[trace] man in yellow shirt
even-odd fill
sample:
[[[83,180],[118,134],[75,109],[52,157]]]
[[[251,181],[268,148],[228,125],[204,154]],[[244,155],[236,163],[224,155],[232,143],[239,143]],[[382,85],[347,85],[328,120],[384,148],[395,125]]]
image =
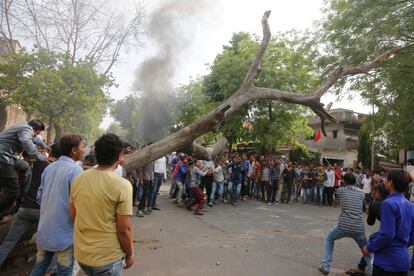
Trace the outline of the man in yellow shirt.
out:
[[[114,170],[123,159],[123,143],[115,134],[105,134],[95,142],[95,151],[98,167],[87,170],[75,178],[71,188],[70,199],[70,214],[74,224],[74,256],[87,275],[110,275],[117,276],[122,274],[123,268],[127,269],[134,264],[134,253],[131,220],[132,212],[132,187],[129,182],[116,174]],[[125,268],[123,263],[125,259]]]

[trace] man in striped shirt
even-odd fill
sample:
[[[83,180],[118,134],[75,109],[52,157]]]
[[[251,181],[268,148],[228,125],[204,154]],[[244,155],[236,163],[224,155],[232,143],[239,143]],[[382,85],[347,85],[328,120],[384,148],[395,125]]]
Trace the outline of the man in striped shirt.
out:
[[[332,258],[335,240],[347,237],[353,239],[361,249],[367,244],[367,239],[364,231],[363,210],[364,192],[359,188],[355,186],[356,180],[355,175],[348,173],[343,178],[345,186],[337,189],[336,194],[339,200],[341,211],[337,225],[332,229],[325,239],[325,243],[324,254],[321,265],[318,270],[325,275],[329,274],[330,266]],[[368,265],[368,272],[371,273],[372,269],[370,257],[365,257]]]

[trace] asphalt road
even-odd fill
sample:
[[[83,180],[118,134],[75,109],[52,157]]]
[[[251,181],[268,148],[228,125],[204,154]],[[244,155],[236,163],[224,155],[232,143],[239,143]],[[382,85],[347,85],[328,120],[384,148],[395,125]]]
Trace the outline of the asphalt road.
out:
[[[340,211],[339,208],[311,206],[298,203],[290,204],[268,205],[262,202],[249,200],[239,203],[237,207],[221,203],[211,208],[201,217],[195,216],[190,212],[171,203],[166,194],[167,187],[163,186],[158,202],[162,211],[155,211],[150,215],[143,218],[134,218],[134,236],[136,248],[135,266],[125,271],[124,275],[158,276],[189,275],[253,275],[257,276],[268,275],[288,276],[303,275],[307,276],[322,275],[317,269],[320,263],[323,252],[324,237],[336,223]],[[335,243],[334,258],[330,275],[345,275],[345,271],[356,266],[361,255],[358,247],[352,239],[343,239]],[[366,226],[366,233],[372,233],[378,228]]]

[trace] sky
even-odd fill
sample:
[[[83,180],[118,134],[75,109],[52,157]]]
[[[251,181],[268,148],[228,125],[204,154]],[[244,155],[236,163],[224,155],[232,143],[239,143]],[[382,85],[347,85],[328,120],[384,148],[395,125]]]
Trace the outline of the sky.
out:
[[[185,21],[179,35],[188,40],[188,46],[176,55],[176,69],[172,79],[174,85],[185,84],[192,78],[208,73],[208,64],[212,64],[216,55],[222,51],[222,47],[230,41],[232,34],[242,31],[262,35],[261,19],[264,12],[268,10],[272,11],[269,21],[270,28],[273,35],[294,29],[299,30],[312,29],[316,21],[322,19],[323,0],[257,0],[253,1],[227,0],[175,0],[177,1],[204,2],[205,10],[194,20]],[[154,45],[145,42],[141,47],[122,53],[120,61],[112,70],[118,86],[110,89],[111,97],[116,100],[121,99],[132,93],[136,70],[145,58],[154,54]],[[361,103],[361,98],[356,95],[351,99],[345,98],[338,101],[336,96],[328,94],[323,96],[322,102],[326,103],[333,102],[332,108],[345,108],[352,109],[357,112],[368,113],[369,107]],[[149,16],[153,10],[159,8],[166,0],[151,0],[146,3]],[[108,115],[102,122],[101,127],[107,128],[112,121]]]

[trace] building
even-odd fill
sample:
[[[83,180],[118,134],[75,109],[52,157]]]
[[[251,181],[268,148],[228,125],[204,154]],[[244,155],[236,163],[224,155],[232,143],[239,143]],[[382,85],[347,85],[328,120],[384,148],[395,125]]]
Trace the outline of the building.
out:
[[[0,130],[9,127],[14,124],[19,122],[23,122],[27,120],[27,116],[25,112],[17,105],[13,104],[14,105],[9,105],[1,104],[1,100],[5,95],[4,91],[0,91]],[[20,51],[21,47],[17,40],[9,40],[4,38],[0,38],[0,63],[8,63],[10,60],[10,52],[16,52]]]
[[[321,162],[333,164],[336,163],[342,167],[352,167],[357,165],[357,151],[359,130],[366,116],[365,114],[359,113],[346,109],[334,109],[329,112],[336,118],[338,122],[334,123],[330,121],[325,121],[325,129],[327,136],[321,135],[321,140],[315,143],[313,142],[314,138],[309,136],[309,139],[299,141],[314,151],[321,153]],[[321,122],[319,117],[309,118],[308,125],[314,130],[315,134],[321,126]]]

